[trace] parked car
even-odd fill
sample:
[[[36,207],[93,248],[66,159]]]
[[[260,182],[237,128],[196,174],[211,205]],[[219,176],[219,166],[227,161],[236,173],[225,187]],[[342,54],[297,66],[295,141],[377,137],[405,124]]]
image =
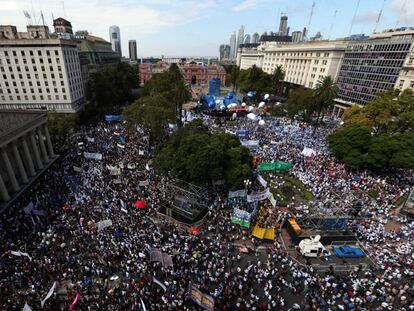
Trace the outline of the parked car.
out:
[[[359,258],[364,257],[364,252],[359,248],[355,247],[351,247],[347,245],[343,245],[345,246],[332,246],[333,250],[338,257],[343,258]]]

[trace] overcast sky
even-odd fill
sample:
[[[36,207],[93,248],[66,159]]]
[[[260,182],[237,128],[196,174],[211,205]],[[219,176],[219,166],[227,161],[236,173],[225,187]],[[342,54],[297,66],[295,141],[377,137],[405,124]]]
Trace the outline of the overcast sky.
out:
[[[64,1],[56,0],[0,0],[0,24],[9,24],[16,25],[19,31],[25,31],[26,20],[22,10],[28,11],[40,21],[40,10],[44,13],[46,23],[50,28],[52,24],[52,12],[54,17],[63,17],[71,21],[74,30],[86,30],[107,40],[109,39],[109,26],[118,25],[121,31],[122,51],[124,56],[128,56],[127,41],[133,39],[137,41],[139,56],[217,56],[219,44],[228,43],[231,33],[238,30],[240,25],[244,25],[247,33],[277,31],[281,12],[288,14],[288,25],[291,31],[303,29],[308,23],[313,0],[68,0]],[[310,35],[320,31],[324,38],[344,37],[350,34],[352,20],[357,7],[358,0],[315,0],[316,5],[310,27]],[[414,0],[386,0],[381,20],[377,29],[380,30],[397,26],[414,26]],[[361,0],[351,33],[372,33],[379,12],[383,4],[384,0]],[[337,17],[333,19],[335,10],[337,10]],[[333,22],[333,31],[329,31]]]

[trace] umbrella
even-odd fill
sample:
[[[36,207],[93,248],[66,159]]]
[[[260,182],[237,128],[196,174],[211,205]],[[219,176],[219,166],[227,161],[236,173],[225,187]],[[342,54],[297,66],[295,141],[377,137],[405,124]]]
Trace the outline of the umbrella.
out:
[[[143,208],[147,207],[147,202],[145,202],[147,201],[137,200],[134,205],[137,209],[145,209]]]

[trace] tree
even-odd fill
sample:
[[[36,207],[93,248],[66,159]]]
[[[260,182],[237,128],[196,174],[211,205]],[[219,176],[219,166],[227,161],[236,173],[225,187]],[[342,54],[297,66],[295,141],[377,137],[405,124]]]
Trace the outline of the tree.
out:
[[[147,96],[141,98],[128,107],[124,109],[123,116],[129,127],[133,127],[138,124],[144,128],[149,134],[150,142],[157,142],[161,141],[165,134],[165,128],[168,122],[173,122],[175,114],[168,99],[161,94],[157,95]]]
[[[275,95],[279,95],[281,92],[281,88],[283,89],[283,83],[285,76],[285,72],[282,65],[277,65],[272,75],[272,80],[275,86]],[[282,87],[281,87],[280,82],[282,82]]]
[[[233,66],[230,73],[230,80],[233,88],[232,91],[235,92],[238,90],[238,84],[240,73],[240,68],[237,66]]]
[[[287,116],[292,119],[296,116],[300,116],[303,121],[308,122],[311,120],[311,116],[315,109],[315,101],[313,91],[309,89],[304,89],[300,88],[292,91],[286,103]]]
[[[51,136],[55,139],[63,139],[70,133],[75,129],[78,124],[78,116],[75,114],[61,114],[54,111],[49,111],[47,114],[47,121]]]
[[[252,90],[257,92],[257,96],[259,99],[261,95],[268,93],[272,93],[274,86],[271,75],[268,74],[261,69],[256,66],[254,66],[246,70],[240,70],[239,79],[239,86],[242,91],[245,92]]]
[[[192,183],[203,185],[215,181],[224,179],[230,187],[236,187],[241,186],[249,171],[253,162],[249,151],[246,147],[242,146],[236,136],[225,133],[220,133],[211,135],[206,127],[199,121],[195,121],[190,123],[184,128],[178,130],[165,142],[160,147],[157,153],[154,163],[158,173],[163,174],[170,174],[175,177],[186,181]]]
[[[319,80],[314,92],[315,99],[316,103],[316,108],[317,118],[315,124],[315,131],[320,121],[325,116],[326,111],[332,108],[334,104],[334,100],[337,96],[338,88],[336,84],[333,80],[331,76],[327,76],[320,80]]]

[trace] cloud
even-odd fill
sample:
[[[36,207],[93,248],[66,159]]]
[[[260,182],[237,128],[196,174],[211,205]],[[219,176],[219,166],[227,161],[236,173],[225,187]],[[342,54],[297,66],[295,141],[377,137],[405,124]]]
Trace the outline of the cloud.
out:
[[[233,7],[232,10],[237,12],[251,8],[256,7],[259,3],[259,1],[257,0],[244,0],[243,2]]]
[[[378,17],[378,12],[372,11],[368,11],[356,16],[354,22],[357,23],[369,23],[376,22],[376,21]]]
[[[397,19],[400,23],[396,26],[411,26],[414,22],[414,0],[392,0],[391,4],[390,5],[391,10],[397,15]]]

